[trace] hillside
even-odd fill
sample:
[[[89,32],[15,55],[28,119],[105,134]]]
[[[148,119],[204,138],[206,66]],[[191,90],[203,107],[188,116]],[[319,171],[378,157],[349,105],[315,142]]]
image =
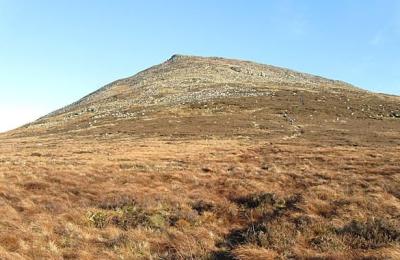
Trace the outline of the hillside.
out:
[[[127,134],[153,136],[225,136],[240,135],[258,138],[281,136],[302,136],[308,139],[326,141],[335,135],[334,142],[341,140],[348,143],[361,141],[372,142],[382,142],[381,136],[393,138],[392,142],[398,143],[395,132],[399,119],[399,97],[370,93],[340,81],[331,80],[285,69],[243,61],[174,55],[168,61],[141,72],[132,77],[116,81],[83,98],[75,103],[46,116],[21,131],[28,133],[62,133],[98,135],[123,133]],[[224,121],[224,128],[217,123]],[[380,120],[386,120],[384,125]]]
[[[346,83],[268,65],[229,59],[174,55],[168,60],[128,78],[115,81],[71,104],[18,129],[0,135],[0,196],[1,210],[0,251],[1,259],[330,259],[400,259],[400,97],[369,92]]]

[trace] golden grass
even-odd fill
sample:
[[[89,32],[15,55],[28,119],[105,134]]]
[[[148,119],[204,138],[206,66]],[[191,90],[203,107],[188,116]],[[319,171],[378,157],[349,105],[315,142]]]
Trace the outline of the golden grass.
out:
[[[122,137],[100,140],[55,137],[3,139],[0,145],[0,208],[2,217],[0,221],[0,257],[4,259],[44,259],[161,259],[267,259],[296,257],[300,258],[315,257],[336,259],[368,257],[395,259],[399,256],[400,229],[399,225],[400,147],[383,147],[321,146],[310,150],[313,144],[287,141],[266,142],[235,139],[198,140],[133,139]]]

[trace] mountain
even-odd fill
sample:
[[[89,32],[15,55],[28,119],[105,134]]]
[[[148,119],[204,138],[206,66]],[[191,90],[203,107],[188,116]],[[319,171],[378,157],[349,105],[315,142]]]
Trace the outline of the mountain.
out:
[[[279,136],[298,137],[302,134],[304,138],[320,140],[336,136],[344,142],[356,142],[360,139],[371,142],[380,142],[376,136],[391,136],[393,130],[398,126],[399,106],[399,97],[368,92],[341,81],[327,79],[282,68],[249,62],[219,58],[207,58],[191,56],[173,55],[169,60],[130,77],[113,82],[88,95],[80,100],[48,115],[20,130],[32,133],[67,133],[96,135],[107,134],[128,134],[160,136],[223,136],[239,135],[260,138]],[[382,124],[381,120],[385,120],[385,128],[380,130]],[[328,132],[330,136],[321,136]]]
[[[400,259],[400,97],[370,92],[343,82],[272,66],[230,59],[174,55],[168,60],[128,78],[115,81],[71,104],[22,127],[0,135],[0,237],[0,259],[304,259]]]

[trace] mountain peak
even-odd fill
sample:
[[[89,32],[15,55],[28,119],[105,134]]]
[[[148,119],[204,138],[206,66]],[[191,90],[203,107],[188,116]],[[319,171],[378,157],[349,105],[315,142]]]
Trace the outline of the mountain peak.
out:
[[[204,57],[175,54],[165,62],[140,72],[133,76],[115,81],[86,96],[74,103],[52,113],[28,126],[45,130],[51,128],[60,131],[75,129],[83,129],[103,125],[114,125],[121,120],[137,120],[147,115],[158,113],[179,118],[183,115],[191,115],[197,111],[192,108],[201,105],[208,107],[220,103],[214,110],[207,112],[212,114],[221,111],[229,111],[235,107],[239,107],[256,111],[264,109],[268,111],[288,111],[293,110],[293,106],[299,106],[305,108],[305,99],[321,100],[317,107],[324,109],[328,108],[330,113],[334,113],[338,115],[352,111],[352,106],[342,100],[373,96],[367,92],[340,81],[328,79],[283,68],[246,61],[212,57]],[[317,109],[309,106],[310,111]],[[336,106],[337,112],[331,109]],[[330,98],[330,104],[325,103]]]
[[[107,109],[119,109],[123,106],[129,107],[133,105],[181,105],[187,103],[198,102],[231,96],[240,97],[263,95],[273,92],[279,89],[306,90],[332,89],[351,88],[348,84],[286,69],[252,62],[214,57],[205,57],[174,54],[165,62],[145,70],[131,77],[115,81],[92,93],[69,106],[57,111],[51,115],[72,111],[77,107],[96,105],[102,107],[107,105]]]

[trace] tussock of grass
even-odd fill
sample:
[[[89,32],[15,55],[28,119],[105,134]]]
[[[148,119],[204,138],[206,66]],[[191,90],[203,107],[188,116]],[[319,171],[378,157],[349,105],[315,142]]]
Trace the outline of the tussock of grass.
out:
[[[354,220],[338,230],[339,234],[347,235],[348,242],[353,248],[370,249],[378,248],[382,247],[387,246],[393,243],[400,242],[400,227],[398,222],[397,225],[390,221],[383,219],[369,219],[365,221]]]

